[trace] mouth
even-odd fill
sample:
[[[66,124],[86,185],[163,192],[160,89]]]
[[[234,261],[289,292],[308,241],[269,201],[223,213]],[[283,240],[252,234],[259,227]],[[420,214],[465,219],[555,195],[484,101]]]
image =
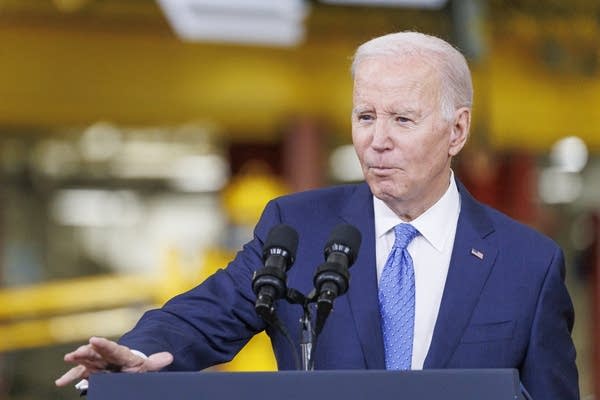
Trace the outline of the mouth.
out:
[[[377,176],[388,176],[394,173],[396,169],[396,168],[389,167],[385,166],[369,166],[369,171],[373,174]]]

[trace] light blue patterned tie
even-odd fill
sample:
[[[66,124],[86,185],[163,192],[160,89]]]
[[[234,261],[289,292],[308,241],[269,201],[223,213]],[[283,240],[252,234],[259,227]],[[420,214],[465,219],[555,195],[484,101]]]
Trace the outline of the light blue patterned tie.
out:
[[[413,260],[407,250],[407,246],[419,233],[412,225],[403,223],[395,226],[395,241],[385,265],[379,283],[379,301],[382,320],[382,330],[384,342],[386,369],[391,370],[406,370],[411,369],[415,315],[415,284]]]

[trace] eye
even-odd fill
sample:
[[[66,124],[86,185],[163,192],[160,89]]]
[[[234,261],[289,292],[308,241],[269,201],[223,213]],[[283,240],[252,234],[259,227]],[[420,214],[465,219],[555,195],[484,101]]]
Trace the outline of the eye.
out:
[[[396,122],[402,123],[403,124],[413,122],[410,118],[402,116],[396,116],[395,118]]]
[[[357,119],[362,122],[368,122],[374,120],[374,116],[372,114],[366,113],[361,113],[357,115]]]

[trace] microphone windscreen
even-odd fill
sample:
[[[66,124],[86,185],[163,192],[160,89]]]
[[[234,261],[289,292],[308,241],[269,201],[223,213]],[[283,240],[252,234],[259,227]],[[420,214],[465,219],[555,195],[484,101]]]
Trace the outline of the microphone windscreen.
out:
[[[298,234],[295,229],[288,225],[284,224],[279,224],[272,228],[269,233],[263,247],[263,258],[269,255],[271,249],[277,248],[286,250],[289,254],[291,258],[291,263],[295,259],[298,243]]]
[[[348,247],[350,250],[348,254],[349,264],[351,265],[356,259],[361,242],[361,233],[357,228],[349,224],[338,224],[332,231],[325,248],[330,250],[333,245],[342,245]]]

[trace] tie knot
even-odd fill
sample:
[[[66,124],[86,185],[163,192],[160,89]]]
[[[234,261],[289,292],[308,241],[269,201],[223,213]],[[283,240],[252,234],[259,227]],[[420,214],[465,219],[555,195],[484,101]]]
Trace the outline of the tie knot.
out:
[[[408,245],[419,233],[417,229],[413,226],[409,224],[405,223],[401,223],[394,227],[395,235],[395,239],[394,246],[401,249],[405,249]]]

